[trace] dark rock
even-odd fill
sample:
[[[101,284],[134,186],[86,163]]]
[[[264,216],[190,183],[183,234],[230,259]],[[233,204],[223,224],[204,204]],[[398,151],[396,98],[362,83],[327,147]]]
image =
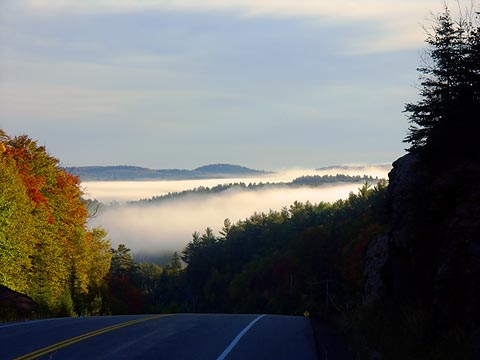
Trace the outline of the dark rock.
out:
[[[3,317],[11,318],[12,317],[23,317],[28,315],[37,308],[38,308],[38,304],[29,297],[28,296],[8,288],[0,284],[0,318]]]
[[[390,226],[386,236],[374,240],[366,253],[365,284],[365,299],[368,303],[381,297],[399,304],[414,307],[422,306],[431,313],[434,328],[452,328],[459,326],[466,329],[478,329],[480,321],[480,308],[478,304],[480,297],[480,161],[465,158],[456,162],[450,162],[443,168],[438,166],[432,167],[421,158],[411,153],[393,162],[393,168],[389,175],[388,204]]]
[[[388,236],[383,236],[376,239],[370,243],[367,249],[365,267],[364,304],[369,304],[380,299],[383,294],[385,285],[382,276],[382,270],[388,258]]]

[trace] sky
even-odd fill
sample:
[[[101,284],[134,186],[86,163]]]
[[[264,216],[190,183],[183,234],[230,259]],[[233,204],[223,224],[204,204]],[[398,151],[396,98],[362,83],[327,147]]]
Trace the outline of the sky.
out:
[[[361,1],[265,0],[0,0],[0,125],[10,136],[26,134],[35,139],[66,166],[105,165],[134,165],[155,168],[192,168],[211,163],[229,163],[270,170],[300,166],[310,168],[340,164],[373,164],[390,163],[403,154],[406,146],[403,142],[408,125],[403,105],[417,100],[417,69],[424,49],[425,27],[432,26],[432,14],[442,10],[441,0],[365,0]]]

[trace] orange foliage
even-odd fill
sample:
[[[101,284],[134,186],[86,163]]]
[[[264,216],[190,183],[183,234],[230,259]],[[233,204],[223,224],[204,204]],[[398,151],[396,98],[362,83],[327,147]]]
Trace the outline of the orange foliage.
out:
[[[103,277],[108,270],[108,266],[102,266],[101,271],[92,271],[90,267],[94,266],[94,259],[110,259],[103,254],[108,251],[109,246],[100,246],[102,239],[96,239],[97,244],[93,245],[93,239],[86,227],[88,212],[82,197],[79,178],[68,173],[59,166],[59,161],[48,154],[43,146],[38,146],[36,142],[25,136],[10,138],[0,128],[1,151],[15,166],[19,176],[24,185],[28,196],[32,202],[34,210],[31,214],[34,218],[35,230],[35,249],[32,258],[32,288],[49,288],[54,297],[58,297],[67,286],[71,286],[70,293],[74,296],[88,292],[89,283],[100,281],[96,277]],[[53,306],[55,300],[47,299],[39,299]]]

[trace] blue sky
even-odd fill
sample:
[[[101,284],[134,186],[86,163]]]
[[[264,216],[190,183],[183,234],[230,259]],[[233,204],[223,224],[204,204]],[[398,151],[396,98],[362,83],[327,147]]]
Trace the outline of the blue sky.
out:
[[[431,26],[430,13],[441,10],[442,2],[435,0],[414,1],[372,0],[341,2],[290,0],[196,0],[82,0],[0,0],[0,126],[11,135],[27,134],[36,139],[64,164],[73,166],[129,164],[157,168],[191,168],[210,163],[234,163],[257,168],[272,169],[358,163],[389,163],[403,154],[403,139],[408,125],[403,109],[405,103],[417,100],[417,73],[425,35],[422,25]]]

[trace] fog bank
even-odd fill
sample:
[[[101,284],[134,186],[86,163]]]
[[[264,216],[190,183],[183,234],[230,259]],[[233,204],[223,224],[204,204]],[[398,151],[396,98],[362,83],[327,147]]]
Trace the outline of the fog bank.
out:
[[[208,225],[217,233],[223,225],[224,218],[228,218],[233,222],[247,218],[255,212],[267,212],[271,209],[279,210],[284,206],[288,207],[295,201],[317,203],[321,201],[332,202],[342,198],[346,198],[351,191],[356,193],[362,183],[341,183],[313,188],[264,188],[251,191],[243,189],[230,189],[221,193],[211,194],[193,194],[181,199],[174,199],[148,206],[129,206],[125,205],[111,208],[90,221],[91,226],[101,226],[107,230],[113,246],[123,243],[136,255],[165,253],[182,250],[191,239],[191,234],[195,231],[202,232]]]
[[[269,182],[273,183],[284,182],[289,182],[301,176],[312,175],[330,175],[343,174],[352,176],[357,175],[363,176],[364,175],[381,178],[387,178],[388,171],[391,169],[391,165],[376,165],[370,166],[334,167],[322,170],[304,169],[284,169],[264,176],[250,177],[238,177],[234,178],[186,180],[134,181],[98,181],[82,182],[82,186],[84,190],[86,199],[96,199],[105,203],[109,203],[113,201],[122,202],[131,201],[165,195],[171,192],[179,192],[185,190],[193,189],[201,186],[208,187],[212,187],[220,184],[240,182],[249,183]]]

